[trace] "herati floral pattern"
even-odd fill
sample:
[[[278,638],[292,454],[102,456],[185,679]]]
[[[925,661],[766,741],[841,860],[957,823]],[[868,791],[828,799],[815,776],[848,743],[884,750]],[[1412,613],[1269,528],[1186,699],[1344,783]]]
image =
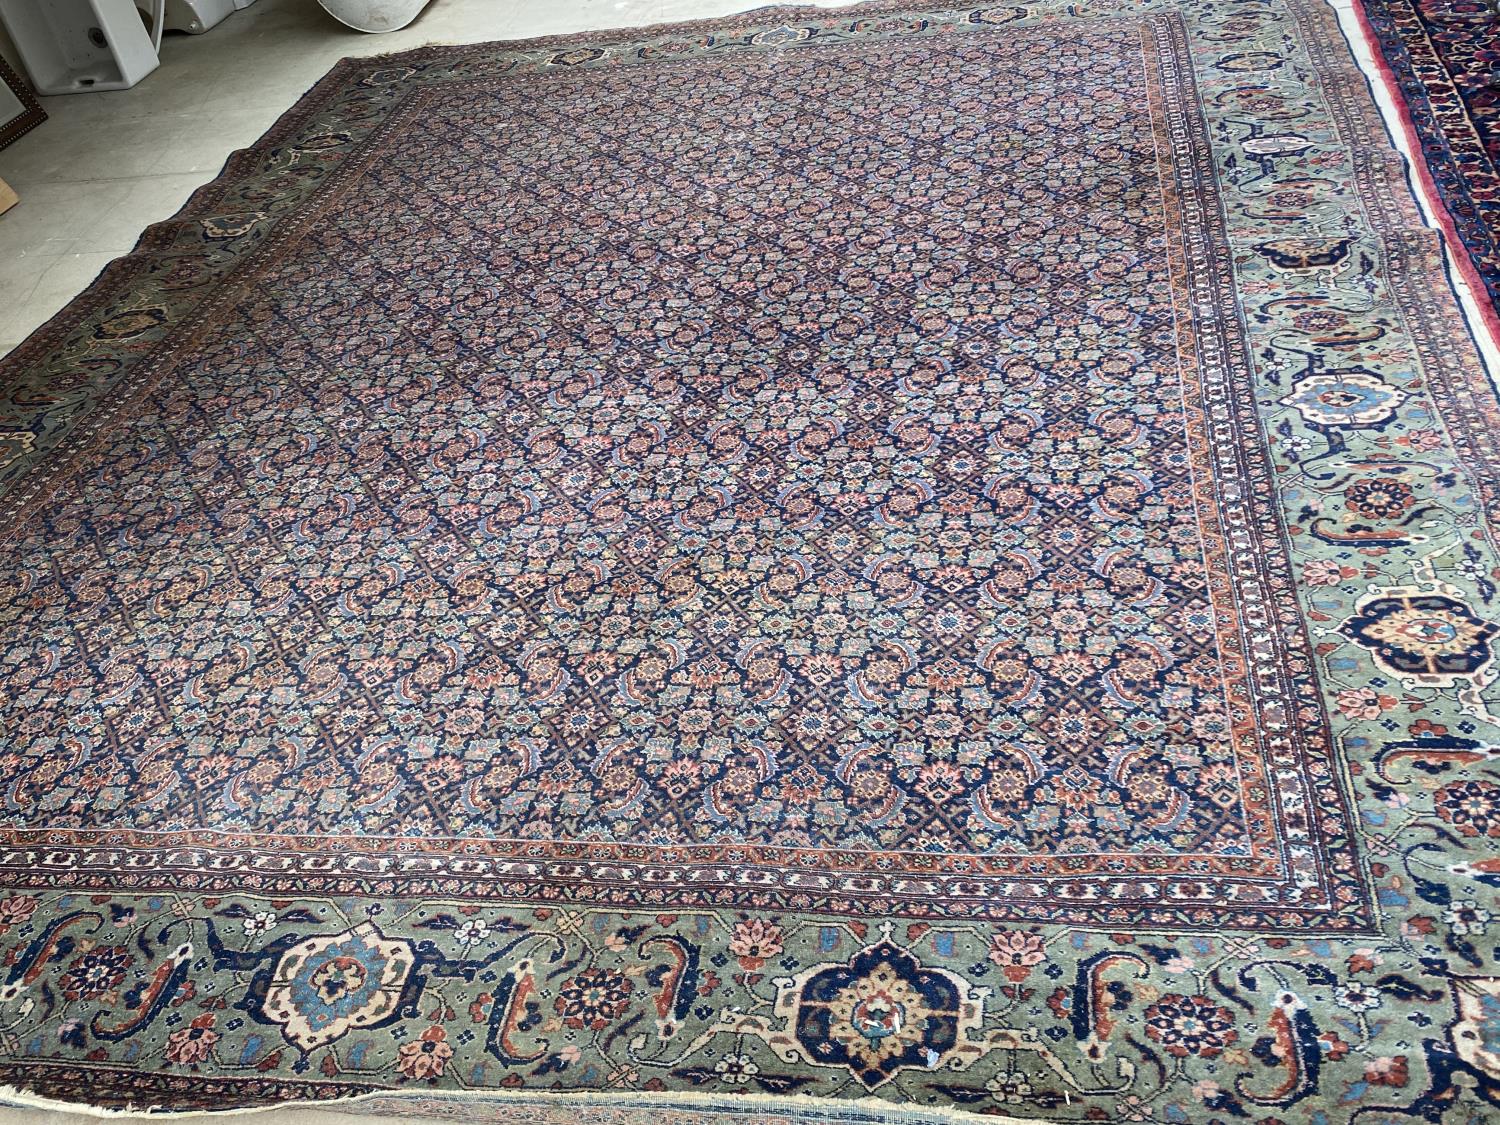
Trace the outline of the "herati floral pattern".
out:
[[[1332,1125],[1386,1117],[1479,1122],[1500,1103],[1494,946],[1500,805],[1495,526],[1497,402],[1441,261],[1331,13],[1308,0],[1069,5],[762,11],[723,22],[347,60],[217,180],[0,368],[0,1078],[25,1090],[98,1104],[221,1108],[417,1089],[536,1118],[624,1113],[898,1120],[932,1111],[1040,1120]]]

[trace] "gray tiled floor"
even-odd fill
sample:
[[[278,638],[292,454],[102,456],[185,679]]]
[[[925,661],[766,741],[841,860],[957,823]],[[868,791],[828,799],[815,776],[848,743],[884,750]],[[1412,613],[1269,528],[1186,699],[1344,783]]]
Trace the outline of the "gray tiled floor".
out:
[[[410,28],[384,36],[365,36],[339,26],[311,0],[261,0],[202,36],[170,36],[163,47],[163,66],[132,90],[43,99],[51,119],[0,154],[0,175],[18,191],[22,203],[0,217],[0,354],[9,351],[86,286],[110,260],[129,251],[145,226],[173,215],[195,188],[213,178],[230,152],[252,142],[341,56],[390,52],[426,44],[508,39],[730,14],[758,6],[755,0],[436,0]]]

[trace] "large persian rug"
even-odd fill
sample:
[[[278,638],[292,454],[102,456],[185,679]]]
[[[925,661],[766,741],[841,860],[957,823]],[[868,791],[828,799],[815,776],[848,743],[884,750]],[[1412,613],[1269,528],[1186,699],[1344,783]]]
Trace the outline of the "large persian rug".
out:
[[[1292,1125],[1494,1122],[1500,1112],[1500,696],[1496,692],[1500,402],[1443,255],[1332,10],[1312,0],[1038,3],[991,7],[772,9],[725,21],[347,61],[0,370],[4,541],[0,562],[0,1077],[24,1098],[186,1110],[374,1095],[360,1106],[527,1122],[940,1121],[986,1114],[1034,1121]]]

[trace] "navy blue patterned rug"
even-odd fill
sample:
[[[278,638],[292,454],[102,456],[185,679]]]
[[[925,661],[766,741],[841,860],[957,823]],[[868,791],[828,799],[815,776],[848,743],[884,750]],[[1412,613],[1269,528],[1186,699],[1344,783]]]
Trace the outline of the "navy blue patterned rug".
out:
[[[1438,216],[1455,246],[1463,271],[1488,300],[1485,311],[1493,326],[1500,301],[1500,72],[1500,13],[1484,0],[1357,0],[1364,30],[1422,157],[1415,174],[1436,194],[1446,214]]]

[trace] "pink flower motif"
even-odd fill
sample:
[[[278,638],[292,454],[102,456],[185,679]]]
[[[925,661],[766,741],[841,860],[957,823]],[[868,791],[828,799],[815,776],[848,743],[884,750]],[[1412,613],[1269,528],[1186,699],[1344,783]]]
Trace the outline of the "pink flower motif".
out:
[[[1391,1057],[1377,1057],[1366,1062],[1364,1068],[1364,1079],[1371,1084],[1396,1087],[1404,1087],[1409,1081],[1408,1058],[1404,1055]]]
[[[1343,569],[1339,564],[1330,560],[1314,560],[1304,563],[1302,570],[1302,577],[1305,584],[1313,586],[1323,586],[1336,585],[1344,578]]]
[[[1424,429],[1413,431],[1398,440],[1398,444],[1404,444],[1414,450],[1421,452],[1428,452],[1442,447],[1443,443],[1442,435],[1434,430]]]
[[[441,1026],[433,1025],[423,1031],[417,1041],[403,1045],[398,1051],[396,1065],[404,1078],[434,1081],[443,1075],[447,1062],[454,1054],[454,1048],[445,1042],[446,1032]]]
[[[207,1059],[220,1035],[211,1029],[215,1017],[211,1014],[204,1014],[194,1019],[188,1027],[173,1032],[166,1041],[165,1054],[168,1061],[175,1064],[194,1067]]]
[[[1369,720],[1378,719],[1383,713],[1396,705],[1398,701],[1393,697],[1379,694],[1371,688],[1346,689],[1338,693],[1336,700],[1339,710],[1346,718]]]
[[[1000,966],[1007,980],[1017,983],[1027,978],[1034,967],[1045,960],[1044,941],[1039,934],[1028,931],[1000,931],[992,937],[989,959]]]
[[[0,933],[8,932],[12,926],[21,924],[30,919],[39,906],[39,899],[30,895],[15,895],[0,901]]]
[[[1205,1102],[1218,1098],[1223,1090],[1218,1083],[1209,1079],[1201,1079],[1192,1086],[1192,1092],[1197,1099]]]
[[[737,922],[729,944],[729,949],[736,957],[741,967],[748,971],[758,970],[770,958],[783,951],[783,934],[779,925],[758,918]]]

